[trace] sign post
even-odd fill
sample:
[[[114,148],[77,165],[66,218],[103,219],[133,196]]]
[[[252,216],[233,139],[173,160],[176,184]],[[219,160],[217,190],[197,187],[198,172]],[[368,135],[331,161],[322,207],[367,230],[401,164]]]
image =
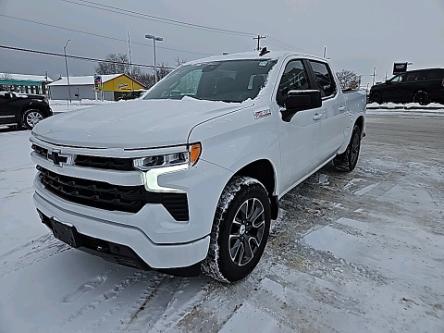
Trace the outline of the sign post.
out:
[[[102,91],[102,77],[100,75],[94,74],[94,84],[95,94],[95,98],[97,101],[98,93]],[[103,94],[102,97],[101,95],[102,99],[103,99]]]

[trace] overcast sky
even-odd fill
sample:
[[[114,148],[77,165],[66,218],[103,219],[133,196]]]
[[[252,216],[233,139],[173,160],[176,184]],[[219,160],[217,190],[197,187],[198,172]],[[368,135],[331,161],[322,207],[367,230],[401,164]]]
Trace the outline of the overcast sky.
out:
[[[203,0],[176,1],[171,0],[141,1],[89,0],[152,15],[226,29],[263,34],[269,36],[262,44],[272,49],[289,49],[322,56],[325,44],[328,48],[327,56],[333,60],[337,69],[347,68],[362,74],[371,74],[375,65],[379,80],[385,79],[386,73],[391,74],[393,61],[406,61],[413,62],[412,68],[435,66],[444,67],[444,0],[269,0],[225,0],[221,1]],[[203,30],[168,24],[157,21],[137,18],[72,4],[80,0],[38,0],[0,0],[0,15],[6,15],[103,35],[125,40],[130,32],[132,42],[132,59],[134,63],[151,65],[153,61],[151,43],[143,39],[146,33],[162,36],[165,40],[159,46],[183,50],[179,51],[158,49],[158,62],[174,66],[177,58],[189,60],[224,52],[250,51],[254,49],[256,43],[251,37]],[[127,43],[66,31],[0,16],[0,44],[62,53],[65,42],[69,39],[68,53],[77,55],[101,58],[112,52],[128,53]],[[55,78],[65,73],[63,58],[34,55],[0,49],[0,72],[6,72],[44,75],[46,71]],[[95,65],[91,63],[70,59],[70,75],[93,75]],[[147,43],[146,47],[134,43]]]

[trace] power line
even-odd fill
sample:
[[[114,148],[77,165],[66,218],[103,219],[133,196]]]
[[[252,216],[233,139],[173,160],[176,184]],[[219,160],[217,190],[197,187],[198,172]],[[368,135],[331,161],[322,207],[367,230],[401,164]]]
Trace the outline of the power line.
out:
[[[67,53],[66,57],[68,58],[93,62],[100,62],[113,64],[142,67],[154,69],[154,65],[148,65],[131,63],[127,63],[123,62],[104,59],[89,57],[80,56],[74,55],[68,55]],[[0,48],[3,49],[18,51],[36,54],[46,55],[50,56],[65,57],[64,54],[38,50],[22,48],[0,44]],[[165,66],[164,68],[172,70],[174,67]]]
[[[189,28],[193,28],[216,32],[249,37],[256,36],[256,34],[254,33],[236,30],[233,30],[209,26],[197,24],[192,23],[169,18],[161,17],[139,12],[119,7],[109,5],[101,4],[92,1],[82,0],[73,1],[71,0],[57,0],[63,2],[72,4],[101,10],[115,13],[128,16],[135,17],[140,19],[144,19],[153,20],[164,23],[179,26],[184,26]]]
[[[62,30],[72,32],[84,34],[106,39],[111,40],[127,43],[127,40],[118,38],[112,36],[95,33],[71,28],[69,28],[52,24],[44,23],[39,21],[13,16],[8,15],[0,14],[0,17],[4,17],[9,19],[21,21],[35,24],[48,27]],[[210,55],[209,53],[205,53],[185,50],[168,47],[160,47],[158,48],[173,51],[182,52],[187,53],[205,55]],[[146,47],[152,48],[152,46],[146,43],[136,42],[131,43],[139,45]]]

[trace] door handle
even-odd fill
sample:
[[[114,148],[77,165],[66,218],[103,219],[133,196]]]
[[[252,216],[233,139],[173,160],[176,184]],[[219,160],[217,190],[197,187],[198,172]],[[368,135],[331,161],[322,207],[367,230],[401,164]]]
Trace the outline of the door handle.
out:
[[[314,120],[320,120],[322,118],[322,114],[320,113],[315,113],[313,117]]]
[[[346,107],[345,106],[341,106],[341,108],[340,106],[338,110],[341,112],[342,112],[346,111]]]

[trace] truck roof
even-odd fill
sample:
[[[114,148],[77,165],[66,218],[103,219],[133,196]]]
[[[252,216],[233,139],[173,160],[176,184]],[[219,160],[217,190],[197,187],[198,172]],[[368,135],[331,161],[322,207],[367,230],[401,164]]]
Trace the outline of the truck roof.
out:
[[[323,61],[324,62],[329,62],[327,59],[320,57],[289,51],[270,51],[264,55],[260,56],[258,50],[253,52],[234,53],[230,54],[211,56],[209,57],[198,59],[189,62],[186,64],[196,64],[206,62],[222,61],[231,60],[240,60],[263,59],[274,59],[285,58],[288,56],[293,56],[310,59]]]

